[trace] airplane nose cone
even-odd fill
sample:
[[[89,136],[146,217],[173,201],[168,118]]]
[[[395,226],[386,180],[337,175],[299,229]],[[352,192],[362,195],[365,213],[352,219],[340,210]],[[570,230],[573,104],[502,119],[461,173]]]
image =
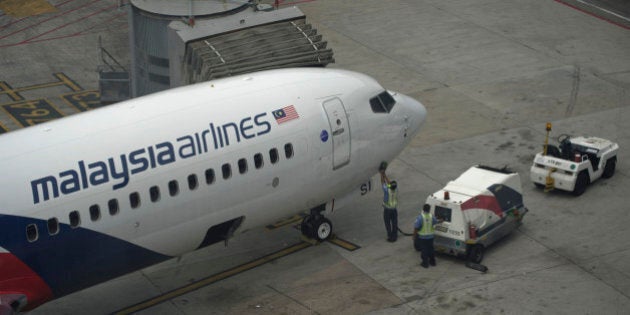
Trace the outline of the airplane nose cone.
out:
[[[404,102],[405,106],[410,113],[411,119],[410,118],[409,130],[411,135],[415,135],[419,131],[421,127],[424,123],[426,119],[427,111],[423,104],[416,100],[408,96],[404,96],[405,100]]]

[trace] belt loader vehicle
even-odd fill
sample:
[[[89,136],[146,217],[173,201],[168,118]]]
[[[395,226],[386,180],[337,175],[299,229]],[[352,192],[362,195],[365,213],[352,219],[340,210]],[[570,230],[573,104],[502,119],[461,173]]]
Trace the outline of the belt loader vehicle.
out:
[[[511,232],[519,226],[528,210],[523,203],[520,178],[519,174],[506,169],[498,169],[485,166],[473,166],[454,180],[449,182],[446,186],[428,197],[426,201],[431,207],[431,212],[439,222],[434,228],[434,247],[436,251],[466,258],[471,262],[478,264],[482,261],[485,249]]]
[[[612,177],[615,171],[617,160],[618,144],[598,137],[573,137],[563,134],[558,137],[559,147],[548,144],[548,137],[551,130],[551,124],[547,123],[547,135],[543,152],[536,154],[533,164],[530,170],[530,177],[537,187],[543,188],[546,192],[555,189],[559,189],[571,192],[578,197],[586,190],[587,185],[602,177],[607,178]]]

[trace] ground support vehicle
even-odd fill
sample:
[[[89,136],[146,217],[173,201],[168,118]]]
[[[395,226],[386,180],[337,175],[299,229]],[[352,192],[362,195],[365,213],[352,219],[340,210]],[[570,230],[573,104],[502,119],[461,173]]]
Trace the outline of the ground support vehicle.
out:
[[[558,137],[559,147],[551,145],[545,145],[543,152],[536,154],[533,164],[530,170],[530,177],[536,186],[547,191],[558,189],[568,191],[578,196],[584,193],[588,185],[601,177],[606,178],[612,177],[615,171],[619,145],[608,140],[596,137],[574,137],[564,134]]]
[[[436,251],[453,255],[465,257],[471,262],[478,264],[482,261],[486,248],[513,231],[521,224],[523,216],[529,211],[524,205],[521,190],[520,177],[518,173],[512,172],[506,168],[500,169],[484,166],[473,166],[453,181],[449,182],[446,186],[428,197],[426,201],[431,207],[431,213],[440,221],[435,227],[435,235],[434,246]]]

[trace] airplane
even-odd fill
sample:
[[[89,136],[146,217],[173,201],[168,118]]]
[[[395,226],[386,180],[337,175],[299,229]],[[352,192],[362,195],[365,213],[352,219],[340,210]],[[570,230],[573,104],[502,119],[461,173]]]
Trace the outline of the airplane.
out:
[[[308,213],[301,224],[302,234],[324,241],[332,232],[332,223],[326,216],[372,188],[371,181],[383,161],[390,162],[401,152],[419,130],[426,117],[426,108],[413,98],[384,88],[370,76],[346,70],[317,68],[293,68],[257,72],[171,89],[0,135],[0,300],[0,314],[29,311],[48,301],[140,269],[228,239],[239,233],[302,212]]]

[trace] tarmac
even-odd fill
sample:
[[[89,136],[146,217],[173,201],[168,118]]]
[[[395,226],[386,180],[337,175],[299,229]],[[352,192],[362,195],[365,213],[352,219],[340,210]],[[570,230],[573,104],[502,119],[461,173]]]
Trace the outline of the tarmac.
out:
[[[386,241],[379,190],[330,216],[338,241],[313,244],[302,239],[292,220],[275,227],[249,231],[230,240],[227,247],[218,244],[44,304],[29,314],[131,314],[547,314],[626,314],[630,308],[630,206],[624,201],[630,185],[630,161],[630,27],[624,21],[630,17],[629,5],[623,1],[547,0],[532,1],[512,0],[401,0],[379,1],[308,0],[295,2],[281,1],[281,5],[297,5],[333,48],[336,62],[328,67],[351,69],[373,76],[387,88],[413,96],[428,108],[428,121],[406,150],[389,166],[388,175],[400,183],[399,228],[408,233],[426,197],[475,164],[509,167],[520,173],[525,204],[529,211],[519,229],[487,250],[483,263],[489,270],[485,273],[467,268],[461,259],[438,254],[436,267],[424,269],[409,237],[401,235],[395,244]],[[0,13],[0,127],[7,130],[97,107],[98,36],[108,50],[125,65],[129,62],[125,8],[118,8],[117,1],[69,0],[48,2],[54,9],[38,7],[44,14],[17,18]],[[528,176],[534,154],[541,150],[547,121],[554,123],[552,134],[592,135],[618,142],[620,148],[615,176],[592,183],[581,197],[558,191],[546,193],[534,187]],[[49,111],[23,111],[27,109],[45,109]]]

